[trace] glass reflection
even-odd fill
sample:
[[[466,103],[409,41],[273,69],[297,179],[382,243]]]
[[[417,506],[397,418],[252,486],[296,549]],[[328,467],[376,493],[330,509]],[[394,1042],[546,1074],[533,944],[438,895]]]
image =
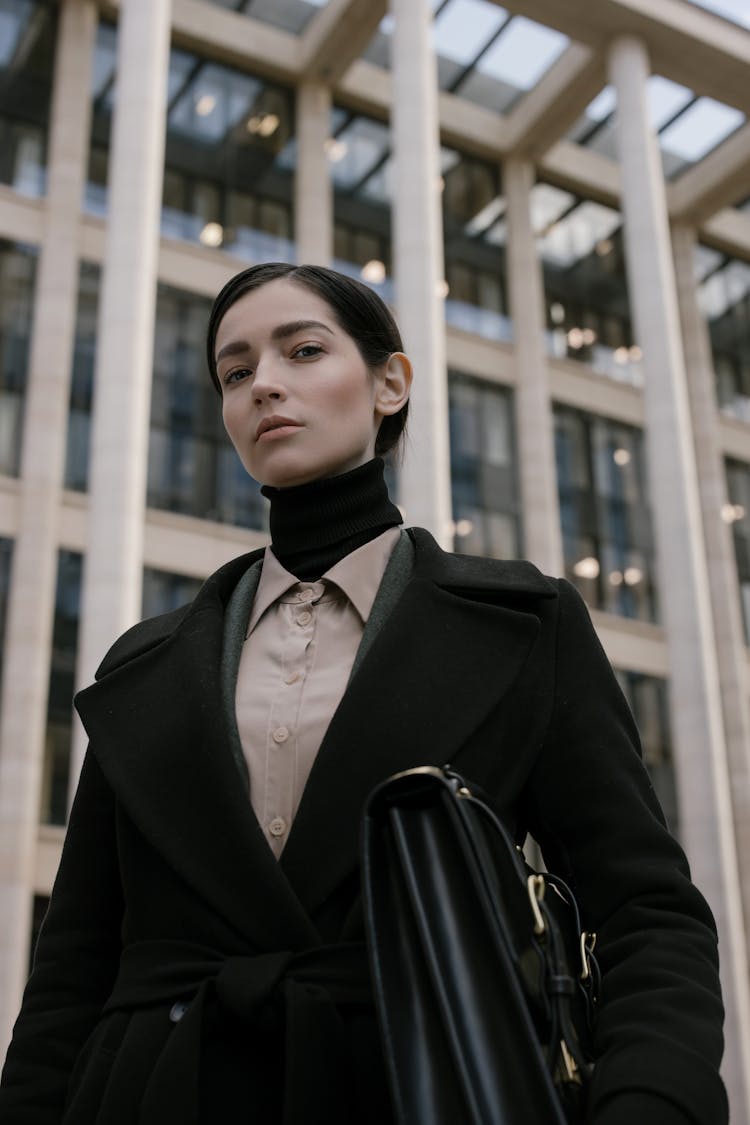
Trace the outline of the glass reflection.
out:
[[[250,261],[294,259],[292,228],[293,156],[293,92],[243,72],[207,60],[177,48],[171,48],[168,85],[168,110],[161,226],[163,236],[226,250]],[[110,128],[114,94],[116,33],[112,26],[102,22],[98,32],[94,66],[92,143],[85,205],[92,213],[105,214],[107,205],[106,187]]]
[[[282,30],[297,34],[303,31],[319,9],[325,6],[328,0],[206,0],[206,2],[247,15],[261,22],[268,23]]]
[[[147,502],[152,507],[251,528],[266,527],[266,503],[240,463],[224,431],[219,400],[206,369],[203,341],[212,300],[159,284],[157,291]],[[86,489],[99,286],[99,269],[85,263],[81,269],[69,424],[66,475],[67,488]]]
[[[745,422],[750,422],[750,264],[722,254],[707,247],[697,247],[695,261],[698,284],[699,304],[708,324],[714,365],[719,406],[721,411]]]
[[[739,587],[739,592],[746,644],[750,645],[750,464],[727,458],[726,468],[728,503],[721,515],[731,526],[734,545]]]
[[[142,617],[147,618],[169,612],[186,604],[193,600],[202,584],[201,580],[148,567],[143,570]]]
[[[46,156],[57,21],[57,6],[41,0],[0,0],[0,181],[26,196],[42,196],[46,189]]]
[[[49,686],[41,807],[41,819],[43,823],[62,825],[66,824],[67,812],[72,720],[72,701],[75,688],[75,667],[77,650],[82,576],[82,555],[62,549],[58,555],[58,565]]]
[[[633,714],[639,731],[643,752],[643,759],[672,834],[679,837],[679,821],[675,769],[673,758],[668,699],[668,683],[664,679],[636,672],[619,670],[615,673]]]
[[[618,211],[595,202],[581,199],[552,185],[539,182],[531,191],[531,217],[543,270],[547,320],[546,340],[549,354],[555,358],[575,360],[610,378],[638,385],[642,383],[642,353],[633,336],[622,236],[622,220]]]
[[[455,549],[462,552],[500,558],[513,558],[519,555],[520,525],[515,443],[512,414],[512,396],[510,391],[457,372],[449,372],[451,473]]]
[[[29,354],[37,255],[36,248],[0,240],[0,474],[17,475],[19,467],[21,431]]]
[[[590,606],[628,617],[652,621],[657,620],[653,537],[645,484],[642,435],[635,428],[558,405],[555,409],[555,436],[558,486],[566,577],[576,585]]]
[[[0,536],[0,685],[2,678],[5,626],[12,554],[13,545],[12,540]]]

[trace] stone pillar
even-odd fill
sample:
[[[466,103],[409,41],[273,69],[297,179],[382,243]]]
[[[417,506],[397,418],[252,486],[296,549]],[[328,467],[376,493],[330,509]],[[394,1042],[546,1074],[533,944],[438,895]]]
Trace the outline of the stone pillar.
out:
[[[79,216],[87,163],[90,121],[90,70],[98,15],[94,0],[69,0],[60,7],[51,116],[47,198],[45,203],[44,230],[36,284],[20,470],[21,484],[19,531],[14,547],[6,632],[0,722],[0,1010],[0,1057],[4,1055],[27,973],[30,940],[33,878],[39,818],[56,579],[58,518],[64,472],[70,380],[77,301]]]
[[[508,249],[507,270],[517,376],[515,395],[519,472],[524,534],[524,554],[547,574],[557,575],[563,573],[564,565],[555,461],[554,432],[548,369],[544,341],[545,326],[543,276],[536,249],[530,214],[530,194],[534,181],[534,169],[532,163],[510,158],[503,167],[504,187],[507,200]]]
[[[671,232],[686,369],[688,394],[692,423],[717,656],[741,888],[745,934],[750,934],[750,701],[747,696],[747,663],[740,609],[736,561],[730,528],[721,515],[728,501],[726,475],[720,437],[716,382],[707,323],[700,309],[694,270],[696,231],[683,225],[675,225]]]
[[[635,38],[621,37],[611,45],[610,78],[617,91],[618,146],[622,180],[625,243],[629,289],[637,336],[644,352],[646,432],[650,493],[654,511],[660,595],[667,633],[672,685],[672,713],[683,837],[697,884],[705,893],[716,916],[722,953],[722,974],[727,1015],[725,1075],[735,1125],[750,1123],[750,1010],[746,956],[733,819],[707,567],[699,507],[699,497],[663,177],[656,138],[649,122],[645,93],[650,63],[644,46]]]
[[[400,501],[407,523],[427,527],[443,546],[452,546],[449,431],[443,299],[443,245],[441,208],[436,66],[429,39],[430,15],[427,0],[391,0],[395,25],[391,38],[392,60],[392,124],[394,157],[393,244],[397,308],[406,347],[414,366],[408,439],[400,479]]]
[[[297,161],[295,177],[295,221],[297,262],[328,266],[331,262],[333,247],[333,193],[326,148],[330,133],[331,89],[321,83],[307,82],[298,87],[296,108],[297,136]]]
[[[110,163],[108,223],[98,326],[90,462],[88,550],[85,561],[77,679],[80,684],[89,683],[99,662],[118,635],[141,617],[142,557],[153,353],[153,336],[163,168],[170,26],[170,0],[123,0],[120,12],[113,131]],[[82,750],[79,737],[70,782],[75,787]]]

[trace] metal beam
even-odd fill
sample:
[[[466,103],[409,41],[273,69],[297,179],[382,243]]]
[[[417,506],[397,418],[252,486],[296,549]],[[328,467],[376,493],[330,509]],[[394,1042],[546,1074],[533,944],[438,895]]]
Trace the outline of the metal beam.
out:
[[[721,209],[742,200],[750,190],[750,121],[740,128],[704,158],[682,174],[668,189],[668,203],[671,218],[678,218],[694,225],[704,221]]]
[[[566,133],[605,84],[606,79],[604,61],[601,55],[579,44],[571,44],[535,86],[525,94],[507,118],[510,148],[520,155],[532,159],[541,155]]]
[[[387,10],[387,0],[330,0],[311,21],[301,37],[301,71],[305,81],[323,82],[330,85],[338,81],[349,67],[367,47]]]
[[[650,0],[568,0],[563,4],[556,0],[504,0],[503,7],[559,30],[578,42],[602,50],[616,35],[631,34],[641,39],[647,46],[654,71],[687,86],[699,94],[705,94],[750,113],[750,31],[684,0],[661,0],[657,6]]]

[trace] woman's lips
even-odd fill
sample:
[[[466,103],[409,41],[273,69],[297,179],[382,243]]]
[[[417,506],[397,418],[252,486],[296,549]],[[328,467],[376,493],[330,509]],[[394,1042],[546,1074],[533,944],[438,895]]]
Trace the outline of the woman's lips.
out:
[[[300,424],[294,423],[287,423],[264,430],[256,439],[258,443],[264,443],[282,439],[292,434],[302,428]]]

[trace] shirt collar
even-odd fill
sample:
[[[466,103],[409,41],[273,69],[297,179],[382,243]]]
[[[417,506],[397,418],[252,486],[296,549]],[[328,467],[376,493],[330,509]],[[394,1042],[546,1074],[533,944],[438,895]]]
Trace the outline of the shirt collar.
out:
[[[391,554],[400,536],[400,528],[393,527],[351,552],[328,570],[321,578],[336,585],[351,602],[364,623],[368,618]],[[289,590],[300,583],[296,576],[285,569],[268,546],[265,551],[260,579],[249,618],[247,636],[252,632],[265,612]]]

